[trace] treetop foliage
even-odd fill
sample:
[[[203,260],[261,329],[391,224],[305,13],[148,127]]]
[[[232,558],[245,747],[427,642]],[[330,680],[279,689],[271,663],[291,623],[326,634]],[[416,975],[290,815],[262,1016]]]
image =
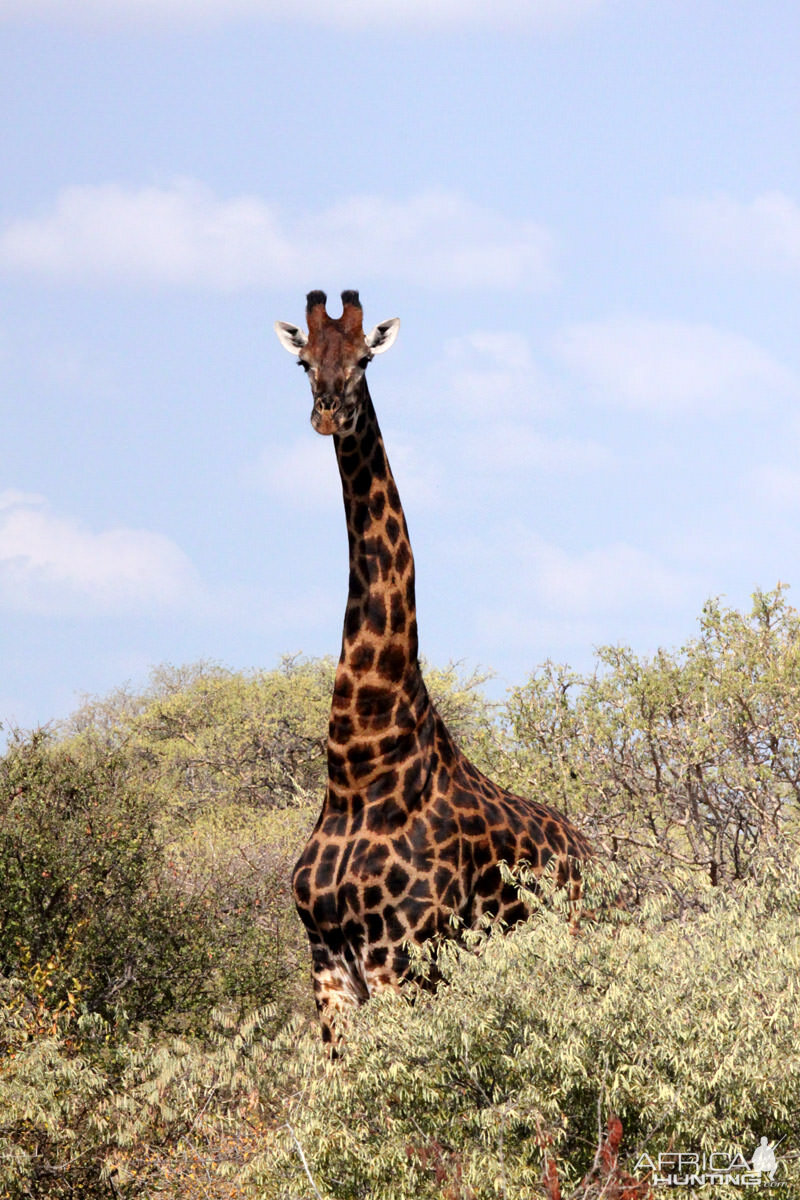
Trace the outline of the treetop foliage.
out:
[[[648,660],[621,646],[600,649],[597,670],[586,678],[549,663],[509,697],[508,724],[514,743],[512,784],[521,790],[543,795],[587,828],[602,858],[624,864],[641,889],[655,885],[669,890],[680,904],[694,903],[700,872],[716,885],[752,878],[762,860],[772,856],[782,859],[800,831],[800,619],[780,588],[772,593],[756,593],[750,614],[743,615],[710,601],[703,610],[699,635],[676,652],[662,650]]]

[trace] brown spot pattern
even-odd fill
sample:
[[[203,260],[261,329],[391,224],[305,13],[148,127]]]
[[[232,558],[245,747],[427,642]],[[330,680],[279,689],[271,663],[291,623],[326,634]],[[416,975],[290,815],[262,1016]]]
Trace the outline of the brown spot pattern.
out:
[[[589,856],[589,844],[563,815],[543,805],[511,794],[485,777],[460,751],[429,698],[418,664],[414,563],[407,527],[363,372],[354,371],[368,354],[357,293],[345,292],[342,318],[328,318],[323,293],[309,294],[309,340],[303,351],[315,397],[339,395],[356,413],[345,436],[333,436],[343,491],[349,545],[350,579],[340,658],[335,679],[328,744],[328,789],[320,818],[293,872],[294,896],[311,945],[315,995],[325,1042],[335,1042],[335,1017],[385,986],[396,986],[409,969],[403,943],[447,933],[453,912],[469,925],[486,913],[512,924],[526,915],[515,889],[503,883],[498,863],[529,862],[538,872],[554,857],[560,878],[578,897],[580,884],[576,862]]]

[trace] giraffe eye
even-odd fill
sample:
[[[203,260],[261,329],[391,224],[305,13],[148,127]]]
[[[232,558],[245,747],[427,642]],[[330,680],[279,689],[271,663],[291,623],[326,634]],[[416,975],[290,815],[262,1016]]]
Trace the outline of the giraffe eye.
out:
[[[311,365],[302,359],[297,359],[297,365],[299,365],[303,368],[306,373],[311,369]]]
[[[371,360],[372,355],[366,355],[358,360],[357,365],[360,370],[365,370]]]

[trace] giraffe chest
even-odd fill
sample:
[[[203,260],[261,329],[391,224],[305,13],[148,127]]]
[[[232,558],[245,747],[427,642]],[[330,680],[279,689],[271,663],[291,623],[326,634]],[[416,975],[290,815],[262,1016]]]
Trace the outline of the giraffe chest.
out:
[[[310,933],[315,930],[329,944],[341,936],[345,942],[374,945],[424,940],[445,926],[452,912],[461,910],[465,897],[462,879],[461,847],[448,814],[431,788],[410,811],[395,798],[363,804],[347,812],[327,806],[295,868],[293,883],[297,908]]]
[[[406,940],[420,942],[447,927],[453,912],[469,924],[484,911],[514,921],[523,915],[515,889],[503,883],[498,862],[514,863],[524,858],[536,869],[566,848],[549,829],[559,830],[547,810],[503,792],[458,756],[450,754],[440,739],[431,758],[415,760],[413,770],[402,773],[414,786],[398,790],[398,774],[392,769],[367,780],[359,790],[344,792],[332,781],[321,817],[295,868],[293,882],[297,908],[312,938],[319,938],[329,949],[396,944]]]

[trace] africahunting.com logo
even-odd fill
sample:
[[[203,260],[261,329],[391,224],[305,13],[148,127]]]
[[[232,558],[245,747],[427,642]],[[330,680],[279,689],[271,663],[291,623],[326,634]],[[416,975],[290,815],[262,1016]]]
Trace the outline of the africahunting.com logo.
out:
[[[750,1159],[746,1159],[742,1154],[716,1151],[707,1152],[667,1151],[654,1157],[644,1152],[635,1164],[634,1173],[638,1176],[649,1174],[649,1181],[652,1187],[701,1187],[709,1185],[720,1185],[744,1188],[779,1188],[785,1185],[781,1177],[787,1175],[787,1163],[774,1152],[784,1139],[773,1142],[762,1136]]]

